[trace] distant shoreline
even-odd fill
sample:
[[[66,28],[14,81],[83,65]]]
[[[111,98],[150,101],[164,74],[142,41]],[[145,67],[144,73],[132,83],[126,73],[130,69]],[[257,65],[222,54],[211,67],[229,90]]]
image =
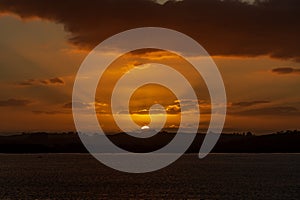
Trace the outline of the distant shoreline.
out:
[[[300,153],[300,131],[287,131],[274,134],[255,136],[250,133],[240,134],[221,134],[220,138],[211,153]],[[31,153],[35,154],[42,153],[88,153],[88,152],[82,143],[77,133],[70,132],[68,133],[27,133],[18,135],[4,136],[0,136],[0,153],[7,153],[22,154]],[[143,139],[135,138],[123,133],[107,136],[114,144],[126,150],[139,153],[150,152],[157,150],[169,143],[176,134],[174,133],[161,132],[151,138]],[[201,145],[206,134],[197,134],[193,143],[185,153],[198,153]],[[98,153],[110,153],[108,152],[95,152]]]

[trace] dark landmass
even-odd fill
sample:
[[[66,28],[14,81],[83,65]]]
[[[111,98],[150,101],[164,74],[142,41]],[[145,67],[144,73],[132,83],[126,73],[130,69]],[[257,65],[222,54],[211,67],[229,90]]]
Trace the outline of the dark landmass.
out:
[[[266,135],[256,136],[250,133],[250,132],[242,134],[234,133],[236,134],[222,134],[219,139],[212,152],[217,153],[300,153],[300,131],[294,130],[296,131],[287,131]],[[42,133],[24,133],[19,135],[5,136],[0,136],[0,153],[87,153],[86,149],[83,145],[77,133],[70,132],[68,133]],[[134,152],[149,152],[160,148],[168,143],[174,138],[175,134],[173,133],[162,132],[148,139],[137,139],[127,135],[128,134],[123,133],[107,136],[110,140],[121,148]],[[206,134],[201,134],[199,133],[186,153],[198,153],[201,145]]]

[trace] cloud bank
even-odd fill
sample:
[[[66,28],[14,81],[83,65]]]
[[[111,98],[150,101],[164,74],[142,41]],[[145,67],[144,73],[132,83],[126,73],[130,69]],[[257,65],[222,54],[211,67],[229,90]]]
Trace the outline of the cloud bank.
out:
[[[150,0],[104,0],[100,1],[96,0],[87,1],[79,0],[75,1],[71,0],[60,1],[56,0],[29,0],[25,1],[21,0],[0,0],[0,13],[13,13],[24,19],[36,18],[36,17],[63,24],[66,31],[70,33],[69,42],[81,48],[86,48],[90,49],[112,35],[125,30],[133,28],[149,26],[156,26],[174,29],[182,32],[192,37],[200,43],[211,55],[234,56],[253,56],[268,55],[272,57],[300,61],[300,0],[257,0],[252,4],[247,3],[237,0],[195,0],[169,1],[162,5]]]

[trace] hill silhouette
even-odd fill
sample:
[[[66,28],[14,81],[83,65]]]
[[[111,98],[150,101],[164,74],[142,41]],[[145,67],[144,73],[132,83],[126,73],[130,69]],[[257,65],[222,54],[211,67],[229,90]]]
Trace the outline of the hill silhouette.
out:
[[[294,130],[296,131],[284,131],[266,135],[256,136],[250,133],[250,132],[242,134],[238,133],[230,134],[221,134],[220,138],[212,151],[215,153],[300,153],[300,131]],[[37,133],[25,133],[18,135],[4,136],[0,136],[0,153],[87,153],[87,151],[83,145],[77,133],[72,132],[66,133],[51,133],[39,132]],[[134,152],[149,152],[161,148],[170,142],[174,138],[175,133],[162,132],[150,138],[144,139],[135,138],[123,133],[107,136],[113,143],[126,150]],[[198,133],[192,144],[186,153],[198,153],[201,145],[205,136],[205,134]]]

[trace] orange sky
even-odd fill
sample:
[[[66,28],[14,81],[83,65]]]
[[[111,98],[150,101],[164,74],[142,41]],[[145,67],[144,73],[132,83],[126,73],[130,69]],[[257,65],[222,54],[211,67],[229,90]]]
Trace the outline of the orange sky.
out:
[[[1,90],[0,97],[0,132],[45,131],[65,131],[74,130],[71,108],[73,82],[77,71],[81,63],[89,51],[90,46],[97,39],[91,38],[91,44],[80,37],[80,43],[69,39],[78,34],[88,38],[93,37],[82,30],[73,31],[70,27],[66,27],[67,22],[58,23],[47,16],[32,17],[37,14],[33,8],[24,15],[28,17],[24,20],[12,13],[13,9],[8,12],[0,9],[0,53],[0,86]],[[210,44],[207,50],[213,54],[213,58],[222,75],[226,89],[228,101],[228,112],[224,131],[229,132],[250,130],[259,134],[288,129],[299,129],[300,111],[300,65],[297,61],[298,54],[285,51],[285,43],[277,53],[267,53],[268,42],[254,51],[252,46],[239,47],[243,53],[235,53],[237,46],[233,43],[232,52],[228,54],[230,47],[227,43],[219,43],[220,46],[225,45],[228,52],[205,40],[203,46]],[[142,111],[148,108],[153,101],[153,95],[145,95],[146,91],[158,91],[157,95],[169,101],[161,101],[165,106],[171,108],[175,99],[165,97],[173,95],[162,89],[141,88],[132,99],[131,110],[135,115],[134,120],[140,125],[147,122],[147,118]],[[121,66],[127,66],[162,56],[154,53],[144,52],[142,53],[129,55],[124,59],[115,63],[116,73],[112,71],[108,75],[108,82],[113,83],[113,78],[117,79],[121,72],[117,68]],[[193,76],[191,71],[186,72],[196,88],[201,88],[199,96],[200,108],[205,111],[209,110],[209,100],[204,82],[196,82],[202,78]],[[98,104],[96,106],[102,114],[106,112],[109,102],[102,98],[105,93],[99,91],[96,98]],[[178,59],[171,56],[161,60],[167,64],[174,66],[185,65]],[[173,127],[178,126],[178,116],[174,118],[175,113],[169,113],[172,118],[166,126]],[[209,117],[204,116],[202,129],[206,127]],[[142,98],[145,103],[141,105],[140,101],[136,100]],[[110,23],[115,24],[114,19],[110,19]],[[107,35],[113,32],[106,30]],[[299,40],[293,42],[299,45]],[[34,13],[30,18],[29,12]],[[109,90],[108,84],[104,89]],[[105,40],[105,33],[101,38]],[[288,30],[293,35],[293,30]],[[271,45],[273,49],[278,47]],[[263,53],[258,53],[261,49]],[[142,117],[137,117],[139,113]]]

